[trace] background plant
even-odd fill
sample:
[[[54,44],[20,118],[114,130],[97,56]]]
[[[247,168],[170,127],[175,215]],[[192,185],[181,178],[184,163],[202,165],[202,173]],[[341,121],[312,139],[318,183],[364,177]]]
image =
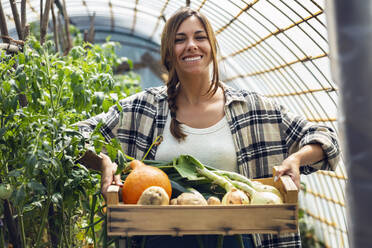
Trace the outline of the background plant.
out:
[[[102,198],[99,193],[100,175],[75,162],[84,153],[86,140],[72,124],[107,110],[112,105],[121,99],[140,90],[138,85],[139,77],[132,73],[115,80],[112,68],[126,60],[117,56],[115,52],[117,44],[108,40],[104,45],[92,45],[75,38],[75,45],[67,56],[63,56],[55,51],[54,42],[48,41],[42,46],[34,37],[30,37],[21,52],[12,56],[1,50],[0,79],[0,174],[1,186],[10,196],[0,194],[2,205],[1,212],[4,222],[0,235],[1,246],[9,241],[16,247],[75,247],[90,243],[105,246],[110,245],[110,240],[106,240],[102,226],[104,218]],[[26,103],[22,104],[22,98]],[[96,136],[95,139],[103,139]]]

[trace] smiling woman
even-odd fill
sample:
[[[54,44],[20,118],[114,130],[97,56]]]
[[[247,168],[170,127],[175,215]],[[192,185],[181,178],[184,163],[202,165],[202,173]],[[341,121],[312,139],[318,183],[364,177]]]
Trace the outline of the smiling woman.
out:
[[[335,170],[339,157],[339,149],[337,137],[331,128],[312,123],[299,116],[293,114],[282,106],[256,93],[243,90],[237,90],[226,85],[220,81],[217,63],[217,42],[209,21],[200,13],[189,8],[181,8],[167,20],[163,31],[161,42],[162,62],[169,75],[165,86],[151,88],[120,101],[120,106],[115,105],[107,112],[80,123],[81,131],[92,131],[98,123],[102,121],[101,132],[107,140],[118,138],[125,153],[137,159],[143,158],[147,150],[151,149],[147,159],[171,160],[180,154],[189,154],[199,159],[204,164],[227,170],[237,171],[249,178],[272,177],[273,166],[279,165],[275,176],[289,175],[298,187],[300,183],[300,172],[309,173],[319,170]],[[287,235],[253,235],[242,235],[246,247],[300,247],[299,233]],[[156,237],[147,240],[146,247],[197,247],[197,239],[193,237]],[[119,184],[118,177],[114,175],[117,166],[106,156],[102,155],[102,191],[105,195],[108,186],[114,181]],[[216,240],[214,236],[204,236],[203,241],[207,243],[207,247],[216,247]],[[224,241],[224,247],[238,247],[238,243],[230,237]],[[165,138],[161,144],[150,149],[151,145],[160,134]],[[210,74],[210,65],[213,69]],[[215,159],[217,153],[219,158]]]

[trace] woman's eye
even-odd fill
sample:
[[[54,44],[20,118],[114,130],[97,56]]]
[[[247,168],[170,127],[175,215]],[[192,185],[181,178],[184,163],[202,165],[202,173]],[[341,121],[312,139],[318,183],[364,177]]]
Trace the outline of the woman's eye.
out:
[[[179,43],[184,41],[184,39],[182,38],[177,38],[179,39],[175,39],[175,43]]]
[[[203,40],[208,38],[205,36],[200,36],[195,38],[198,40]]]

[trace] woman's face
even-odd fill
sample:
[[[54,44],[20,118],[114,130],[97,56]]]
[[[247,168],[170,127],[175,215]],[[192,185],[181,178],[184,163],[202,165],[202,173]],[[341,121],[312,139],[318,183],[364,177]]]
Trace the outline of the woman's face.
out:
[[[176,33],[174,48],[175,60],[175,66],[177,73],[179,77],[195,75],[203,73],[209,74],[209,66],[211,62],[211,47],[208,39],[207,34],[202,24],[196,16],[191,16],[183,21],[178,29]]]

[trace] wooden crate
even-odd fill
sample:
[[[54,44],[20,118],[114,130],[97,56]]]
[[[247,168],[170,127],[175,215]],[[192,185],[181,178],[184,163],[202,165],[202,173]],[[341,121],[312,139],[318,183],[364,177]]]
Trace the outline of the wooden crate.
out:
[[[107,220],[108,236],[114,236],[155,235],[168,235],[179,236],[191,234],[220,234],[225,235],[255,233],[273,233],[275,234],[293,232],[297,232],[298,228],[298,216],[297,211],[298,189],[291,179],[287,176],[283,176],[274,183],[273,178],[257,179],[266,184],[272,185],[279,189],[284,197],[284,204],[276,205],[240,205],[218,206],[150,206],[122,204],[119,200],[119,186],[110,186],[107,201]]]

